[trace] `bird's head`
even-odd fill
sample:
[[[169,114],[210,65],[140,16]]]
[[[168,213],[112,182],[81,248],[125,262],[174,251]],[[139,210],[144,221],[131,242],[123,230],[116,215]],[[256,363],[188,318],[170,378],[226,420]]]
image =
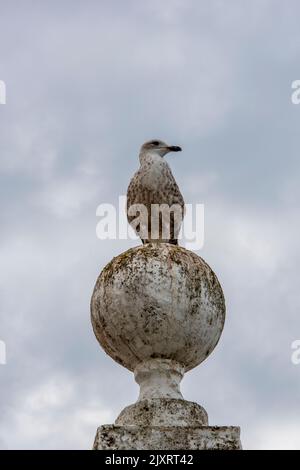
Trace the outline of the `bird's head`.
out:
[[[145,142],[144,144],[143,144],[140,151],[140,155],[147,153],[149,153],[162,157],[164,157],[167,153],[172,152],[177,152],[182,150],[181,147],[177,146],[171,146],[160,140],[156,139]]]

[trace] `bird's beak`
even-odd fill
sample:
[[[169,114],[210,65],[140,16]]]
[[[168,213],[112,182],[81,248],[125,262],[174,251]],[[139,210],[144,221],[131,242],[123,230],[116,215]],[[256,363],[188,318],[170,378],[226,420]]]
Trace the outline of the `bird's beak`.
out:
[[[181,147],[177,146],[169,146],[167,147],[168,151],[175,152],[177,152],[182,151]]]

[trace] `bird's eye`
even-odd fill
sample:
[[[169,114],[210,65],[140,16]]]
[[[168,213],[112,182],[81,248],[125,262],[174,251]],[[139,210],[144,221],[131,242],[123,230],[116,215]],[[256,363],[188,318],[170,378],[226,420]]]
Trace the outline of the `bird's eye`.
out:
[[[154,146],[158,146],[159,145],[159,141],[154,141],[152,143]]]

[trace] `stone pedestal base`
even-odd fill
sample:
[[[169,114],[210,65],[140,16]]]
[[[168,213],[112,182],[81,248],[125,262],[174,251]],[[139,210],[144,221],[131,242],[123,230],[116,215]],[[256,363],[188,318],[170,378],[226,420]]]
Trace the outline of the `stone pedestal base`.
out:
[[[232,426],[202,426],[198,427],[176,426],[131,426],[103,425],[97,429],[93,450],[210,450],[237,450],[241,449],[240,434],[240,428]]]

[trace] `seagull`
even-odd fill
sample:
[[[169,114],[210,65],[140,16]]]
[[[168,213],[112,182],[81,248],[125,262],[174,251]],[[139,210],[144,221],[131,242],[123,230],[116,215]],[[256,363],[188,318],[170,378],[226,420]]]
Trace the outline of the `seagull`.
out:
[[[129,223],[141,239],[143,243],[163,242],[178,245],[178,237],[185,210],[185,205],[184,200],[175,179],[167,162],[164,157],[171,152],[178,152],[182,150],[179,146],[171,146],[162,141],[157,139],[148,141],[143,144],[139,152],[140,167],[130,181],[127,192],[127,218]]]

